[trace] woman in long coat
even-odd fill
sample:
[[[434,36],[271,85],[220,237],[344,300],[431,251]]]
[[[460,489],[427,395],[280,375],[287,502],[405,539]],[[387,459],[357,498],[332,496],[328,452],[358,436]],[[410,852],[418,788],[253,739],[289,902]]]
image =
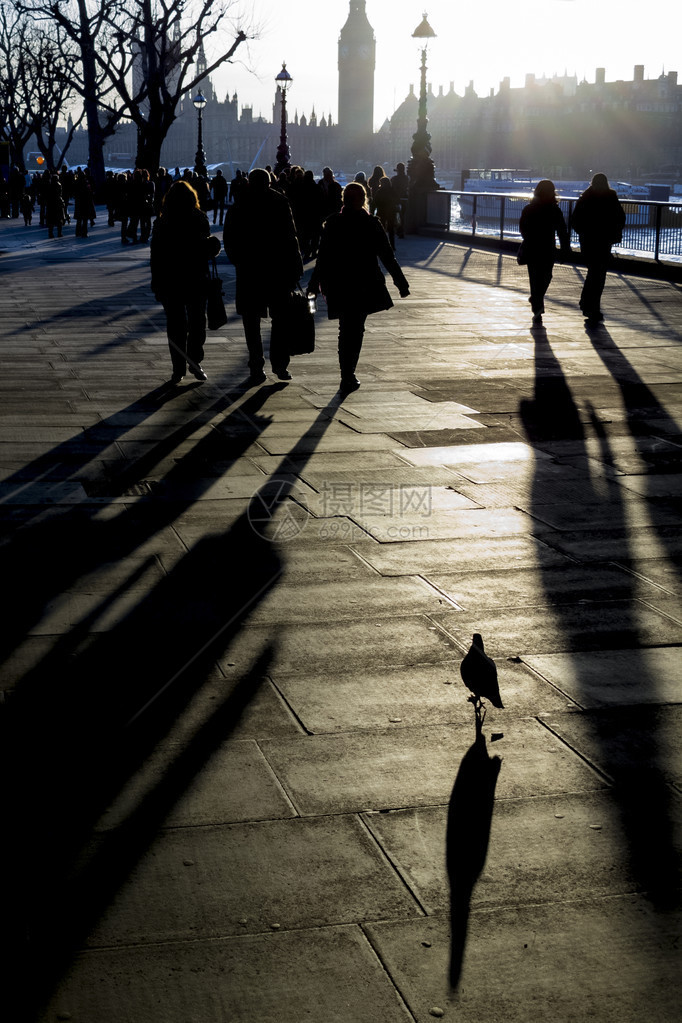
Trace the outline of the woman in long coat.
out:
[[[366,318],[369,314],[388,309],[393,305],[378,260],[385,266],[402,298],[409,294],[409,285],[393,253],[386,233],[379,220],[368,213],[366,192],[361,184],[353,182],[344,189],[342,211],[327,218],[324,225],[317,262],[308,287],[310,293],[315,294],[319,291],[326,297],[329,319],[339,319],[338,349],[342,391],[347,393],[361,386],[355,374],[362,345]]]
[[[212,237],[207,216],[200,208],[197,193],[186,181],[178,181],[171,186],[164,200],[160,214],[154,224],[151,241],[151,284],[154,295],[162,303],[166,314],[168,342],[172,366],[171,382],[177,384],[184,378],[188,364],[195,378],[203,382],[208,378],[201,364],[203,358],[206,333],[206,311],[209,271],[208,259],[218,254],[220,241]]]
[[[588,269],[580,299],[580,307],[586,317],[589,326],[595,326],[604,319],[600,307],[612,245],[620,241],[625,221],[625,214],[615,191],[610,188],[606,175],[599,173],[594,175],[591,184],[576,202],[571,221],[573,228],[579,236],[581,253]]]
[[[250,172],[247,184],[241,186],[234,203],[226,212],[223,240],[227,257],[236,267],[236,311],[242,318],[248,352],[249,382],[254,386],[265,381],[263,349],[260,320],[272,316],[272,337],[269,354],[273,372],[283,381],[291,378],[288,368],[290,357],[285,344],[286,326],[283,321],[289,296],[303,274],[303,265],[290,204],[286,197],[270,186],[270,175],[265,169],[257,168]]]
[[[561,260],[571,254],[568,230],[556,196],[554,182],[543,178],[535,187],[533,200],[523,208],[520,219],[520,231],[523,241],[523,251],[528,270],[530,289],[529,301],[533,312],[533,324],[541,325],[544,311],[544,298],[553,276],[553,267],[557,257],[555,235],[559,238]]]

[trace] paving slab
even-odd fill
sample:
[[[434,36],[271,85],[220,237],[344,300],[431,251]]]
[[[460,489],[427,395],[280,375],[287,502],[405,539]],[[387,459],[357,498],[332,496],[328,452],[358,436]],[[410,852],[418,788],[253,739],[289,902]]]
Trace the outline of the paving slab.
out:
[[[255,661],[258,652],[272,644],[272,677],[300,673],[304,664],[306,671],[322,675],[336,674],[340,666],[349,671],[391,665],[434,663],[452,656],[455,646],[427,617],[421,616],[404,616],[400,619],[369,617],[362,621],[333,622],[304,625],[281,625],[275,630],[267,626],[255,626],[245,629],[235,638],[228,653],[220,661],[221,668],[229,678],[234,672],[229,663],[234,663],[239,670]]]
[[[314,582],[306,580],[297,585],[292,582],[287,582],[265,595],[249,617],[250,624],[308,624],[316,622],[354,620],[368,616],[424,614],[431,610],[437,611],[451,603],[425,581],[417,577],[385,578],[366,578],[359,587],[356,580]]]
[[[448,982],[450,963],[450,929],[447,917],[431,917],[420,921],[373,924],[365,930],[418,1023],[430,1023],[433,1008],[442,1009],[445,1019],[476,1023],[482,1019],[527,1023],[530,1014],[541,1023],[567,1020],[583,1023],[597,1019],[602,1023],[636,1023],[653,1015],[663,1023],[677,1023],[680,993],[678,936],[682,921],[679,913],[659,917],[643,896],[625,896],[510,909],[482,910],[471,914],[460,987],[453,993]]]
[[[543,533],[543,541],[575,560],[583,562],[611,560],[626,563],[635,559],[658,559],[663,552],[676,557],[682,556],[682,536],[678,528],[664,524],[655,527],[626,530],[619,521],[613,529],[596,529],[592,530]]]
[[[549,593],[546,606],[530,606],[522,609],[484,610],[474,617],[470,612],[446,612],[431,616],[460,646],[468,646],[472,632],[480,632],[490,644],[491,655],[506,656],[564,651],[630,648],[682,643],[682,627],[640,601],[616,601],[581,604],[554,605]]]
[[[90,935],[88,944],[92,947],[197,939],[271,931],[276,923],[282,931],[420,914],[420,909],[362,823],[356,817],[343,815],[207,827],[178,828],[162,832],[136,867]]]
[[[635,651],[613,650],[601,650],[526,656],[524,660],[530,667],[582,707],[588,709],[645,704],[669,704],[682,702],[681,650],[679,646],[643,648]]]
[[[392,665],[372,670],[360,668],[350,673],[340,669],[331,676],[302,674],[278,677],[277,686],[308,732],[312,733],[352,731],[358,729],[396,727],[449,723],[469,727],[474,719],[473,711],[459,673],[460,657],[456,655],[440,664],[417,664],[406,667]],[[530,717],[542,707],[564,711],[571,705],[570,701],[552,685],[544,684],[530,672],[517,664],[502,662],[497,669],[505,704],[505,710],[488,707],[486,720],[490,726],[503,728],[510,717]]]
[[[644,706],[597,710],[575,715],[553,715],[543,719],[548,727],[602,772],[619,780],[640,775],[642,787],[646,788],[648,775],[653,775],[682,792],[682,705],[671,706]],[[651,799],[655,802],[655,782],[652,786]]]
[[[296,812],[270,770],[254,740],[236,740],[220,746],[206,757],[206,763],[181,794],[164,820],[164,826],[181,828],[230,823],[294,817]],[[183,747],[176,743],[164,743],[146,761],[134,777],[122,790],[98,823],[98,830],[108,830],[122,825],[173,769],[174,764],[182,758]]]
[[[475,809],[480,805],[480,773],[463,778],[464,763],[459,774],[467,786],[466,796],[453,789],[450,806],[424,807],[364,814],[368,825],[428,914],[449,913],[451,890],[466,890],[475,879],[470,899],[472,909],[571,901],[578,892],[582,898],[630,894],[641,886],[631,862],[629,844],[617,798],[612,791],[543,796],[526,799],[495,799],[490,821]],[[463,851],[480,839],[479,830],[486,826],[484,863],[479,876],[472,879]],[[673,805],[678,841],[682,836],[682,804],[678,799]],[[489,746],[489,755],[494,757],[496,746]]]
[[[427,579],[445,593],[463,610],[468,611],[490,608],[510,608],[524,606],[540,606],[549,602],[553,605],[597,602],[626,599],[635,595],[656,607],[656,599],[662,595],[659,588],[636,578],[616,565],[586,565],[545,566],[540,574],[536,568],[442,574],[424,572]]]
[[[555,550],[538,537],[526,535],[496,536],[478,536],[474,535],[448,540],[422,540],[418,543],[406,542],[397,542],[389,544],[353,544],[353,550],[383,575],[421,574],[428,575],[439,573],[444,574],[454,572],[477,572],[495,568],[548,566],[569,564],[568,557]]]
[[[345,812],[447,803],[460,762],[474,737],[474,720],[469,726],[441,726],[389,729],[314,736],[293,740],[263,740],[261,747],[296,808],[303,815]],[[496,751],[504,760],[496,791],[498,798],[574,791],[590,791],[604,787],[604,782],[550,732],[533,720],[513,719],[504,727],[504,743],[500,742]]]
[[[118,1018],[130,1023],[223,1023],[227,1018],[232,1023],[299,1023],[303,1020],[319,1018],[340,1023],[411,1023],[412,1017],[359,926],[339,926],[220,939],[92,951],[78,956],[66,979],[40,1017],[40,1023],[51,1023],[56,1019],[73,1019],[77,1023]]]

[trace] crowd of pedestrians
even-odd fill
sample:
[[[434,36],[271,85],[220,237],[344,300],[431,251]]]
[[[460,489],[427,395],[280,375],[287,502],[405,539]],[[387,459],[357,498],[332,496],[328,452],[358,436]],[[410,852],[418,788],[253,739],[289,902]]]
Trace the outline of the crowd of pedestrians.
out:
[[[296,165],[275,176],[271,167],[236,173],[229,182],[219,169],[212,178],[188,169],[107,172],[103,193],[110,227],[119,223],[121,244],[151,243],[152,287],[166,314],[173,384],[184,378],[188,363],[197,380],[207,379],[202,365],[210,259],[216,256],[221,244],[212,237],[208,213],[213,212],[213,224],[224,225],[223,242],[227,256],[236,268],[236,309],[242,320],[248,352],[251,385],[265,381],[261,319],[273,318],[273,338],[283,339],[288,295],[299,285],[305,262],[316,261],[308,292],[325,296],[329,318],[339,319],[339,360],[342,390],[349,391],[360,385],[355,372],[361,349],[366,316],[392,306],[381,263],[403,298],[410,288],[395,257],[395,240],[404,236],[409,179],[401,162],[392,177],[378,164],[368,179],[362,171],[344,189],[328,166],[317,181],[312,171]],[[612,245],[620,241],[625,220],[624,210],[604,174],[597,174],[575,205],[570,226],[566,224],[552,180],[542,179],[520,217],[521,251],[518,261],[527,265],[534,326],[540,326],[555,261],[570,258],[570,228],[577,232],[587,272],[579,303],[590,327],[603,321],[600,305]],[[7,181],[0,175],[0,217],[23,217],[28,228],[37,207],[40,226],[47,228],[49,238],[62,236],[64,225],[74,220],[76,237],[87,237],[96,220],[94,183],[86,167],[26,175],[13,166]],[[290,379],[288,351],[281,340],[270,344],[269,355],[272,371],[281,381]]]

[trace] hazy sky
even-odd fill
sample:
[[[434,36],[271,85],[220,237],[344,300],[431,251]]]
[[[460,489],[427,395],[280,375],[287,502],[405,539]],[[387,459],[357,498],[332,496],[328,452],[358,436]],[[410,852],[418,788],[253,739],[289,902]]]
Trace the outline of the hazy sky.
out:
[[[436,93],[441,84],[447,92],[451,81],[460,96],[471,79],[479,96],[485,96],[508,75],[513,86],[523,86],[527,72],[537,76],[568,73],[593,83],[596,67],[606,68],[606,81],[632,80],[634,64],[644,64],[646,78],[656,78],[664,71],[679,70],[682,83],[682,52],[679,45],[680,0],[537,0],[419,0],[366,0],[367,16],[373,28],[377,44],[374,109],[377,128],[404,99],[411,83],[418,89],[420,59],[417,44],[411,37],[425,10],[437,37],[429,44],[428,77]],[[291,113],[329,115],[336,121],[338,101],[337,45],[339,33],[349,14],[349,0],[307,0],[287,4],[285,0],[233,0],[233,12],[241,6],[260,27],[260,37],[239,48],[236,61],[212,76],[220,98],[237,91],[240,106],[253,105],[254,114],[271,118],[276,76],[284,59],[295,81],[288,96]]]

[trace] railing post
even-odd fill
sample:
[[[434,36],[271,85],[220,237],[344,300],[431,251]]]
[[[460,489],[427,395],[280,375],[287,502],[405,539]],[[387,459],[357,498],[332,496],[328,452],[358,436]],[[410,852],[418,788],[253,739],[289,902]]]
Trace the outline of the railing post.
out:
[[[660,244],[661,236],[661,230],[662,212],[663,206],[660,204],[656,206],[655,227],[654,259],[655,263],[659,261]]]
[[[472,238],[475,237],[476,231],[476,225],[477,203],[478,195],[474,194],[473,199],[472,225]]]
[[[502,195],[500,206],[500,242],[502,242],[504,237],[505,209],[506,197]]]

